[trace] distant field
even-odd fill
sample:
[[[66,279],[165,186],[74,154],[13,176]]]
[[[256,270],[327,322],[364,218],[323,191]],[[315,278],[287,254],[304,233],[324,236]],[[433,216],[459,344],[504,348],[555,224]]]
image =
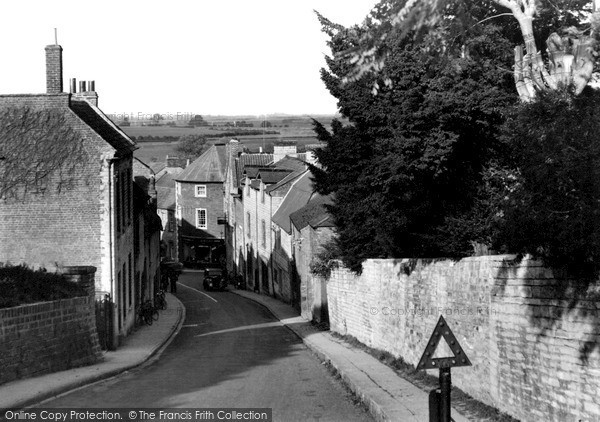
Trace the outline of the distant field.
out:
[[[251,130],[261,130],[261,124],[262,120],[247,118],[213,118],[207,117],[206,121],[214,126],[189,128],[182,126],[128,126],[121,128],[130,136],[138,137],[149,136],[179,136],[191,134],[197,134],[206,135],[207,137],[216,136],[221,132],[229,132],[237,128],[222,126],[226,123],[232,123],[243,120],[254,125],[244,129]],[[285,140],[296,137],[300,138],[307,137],[314,137],[314,133],[312,125],[312,120],[308,117],[268,117],[266,120],[273,125],[264,129],[268,131],[277,131],[280,135],[267,135],[270,137]],[[334,116],[317,116],[316,119],[327,127],[329,126]],[[246,136],[240,136],[242,139]]]
[[[318,143],[313,130],[311,118],[286,116],[279,118],[268,117],[267,121],[271,122],[274,127],[264,128],[269,131],[278,131],[280,135],[264,135],[240,136],[236,137],[242,144],[246,148],[252,152],[258,152],[261,147],[265,151],[272,151],[273,141],[296,141],[300,151],[304,151],[305,145]],[[189,134],[201,134],[209,137],[209,143],[227,143],[231,137],[214,137],[214,135],[223,132],[230,132],[236,128],[219,126],[213,128],[207,127],[200,127],[192,128],[165,126],[130,126],[121,128],[130,136],[138,138],[147,136],[160,137],[178,137]],[[156,169],[161,167],[167,155],[176,155],[177,142],[153,141],[138,141],[138,150],[133,154],[139,159]],[[232,118],[222,117],[214,118],[206,117],[207,122],[221,125],[227,122],[234,122]],[[248,130],[259,130],[261,120],[243,118],[239,118],[255,125]],[[333,116],[328,117],[319,116],[318,120],[328,128]]]

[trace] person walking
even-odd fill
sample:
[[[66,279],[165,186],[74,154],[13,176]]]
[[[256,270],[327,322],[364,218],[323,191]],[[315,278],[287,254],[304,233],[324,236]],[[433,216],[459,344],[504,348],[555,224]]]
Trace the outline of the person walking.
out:
[[[177,289],[178,274],[177,271],[173,271],[173,269],[170,273],[170,288],[171,286],[170,292],[172,293],[176,293]]]

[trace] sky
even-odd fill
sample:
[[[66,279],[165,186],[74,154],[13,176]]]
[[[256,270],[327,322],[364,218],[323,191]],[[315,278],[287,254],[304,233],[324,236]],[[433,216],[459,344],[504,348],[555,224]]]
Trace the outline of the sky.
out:
[[[100,107],[105,113],[136,115],[148,113],[220,115],[305,114],[313,115],[337,113],[336,99],[331,96],[320,79],[319,69],[325,66],[325,56],[329,51],[314,9],[334,22],[347,26],[362,22],[377,1],[373,0],[171,0],[167,1],[107,0],[100,1],[24,0],[4,3],[0,17],[0,42],[3,58],[0,70],[0,94],[45,93],[45,46],[55,42],[54,28],[57,28],[58,42],[63,48],[63,68],[64,90],[69,91],[69,78],[95,81]]]

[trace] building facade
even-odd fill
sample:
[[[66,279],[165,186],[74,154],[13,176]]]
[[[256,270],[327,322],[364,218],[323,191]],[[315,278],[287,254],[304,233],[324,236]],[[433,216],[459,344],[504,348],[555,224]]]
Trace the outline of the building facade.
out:
[[[109,294],[114,302],[114,339],[124,336],[132,329],[135,317],[135,309],[131,300],[134,273],[133,266],[132,159],[136,144],[114,124],[97,106],[97,93],[84,88],[80,92],[63,93],[62,48],[56,44],[46,47],[47,92],[43,94],[0,95],[0,262],[7,264],[24,264],[51,270],[65,266],[90,265],[96,267],[96,291]]]
[[[175,212],[178,247],[176,260],[190,267],[205,265],[225,264],[225,237],[224,186],[227,161],[225,143],[212,146],[175,178],[175,197],[176,205]]]

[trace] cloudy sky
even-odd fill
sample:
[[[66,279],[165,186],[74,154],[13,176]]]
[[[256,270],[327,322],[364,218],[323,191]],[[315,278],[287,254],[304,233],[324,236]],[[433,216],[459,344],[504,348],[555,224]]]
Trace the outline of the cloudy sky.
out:
[[[3,5],[0,17],[0,41],[3,53],[0,82],[0,94],[21,93],[40,93],[45,91],[45,45],[54,43],[54,28],[58,28],[58,43],[63,46],[64,87],[67,91],[69,78],[80,80],[95,80],[101,108],[108,113],[154,113],[244,114],[255,115],[277,113],[302,114],[325,114],[337,112],[336,101],[326,90],[319,77],[319,69],[324,66],[324,56],[328,51],[314,9],[334,21],[348,26],[363,21],[377,0],[178,0],[160,1],[104,0],[100,2],[55,0],[33,1],[8,1]]]

